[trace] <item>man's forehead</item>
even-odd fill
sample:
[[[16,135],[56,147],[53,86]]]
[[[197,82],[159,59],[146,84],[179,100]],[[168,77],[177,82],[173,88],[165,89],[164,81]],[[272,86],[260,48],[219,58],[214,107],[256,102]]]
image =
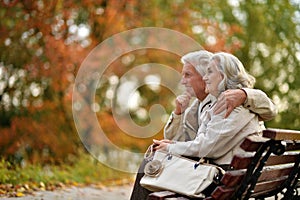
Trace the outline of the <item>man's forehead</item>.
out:
[[[183,66],[183,71],[188,70],[190,70],[195,71],[195,67],[191,64],[189,63],[185,63]]]

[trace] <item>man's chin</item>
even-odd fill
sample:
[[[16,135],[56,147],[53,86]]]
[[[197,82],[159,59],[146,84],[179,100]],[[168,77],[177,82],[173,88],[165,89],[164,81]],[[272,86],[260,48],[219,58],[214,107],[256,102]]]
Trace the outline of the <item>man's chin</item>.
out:
[[[196,97],[196,94],[195,93],[190,91],[186,91],[186,93],[187,93],[192,97]]]

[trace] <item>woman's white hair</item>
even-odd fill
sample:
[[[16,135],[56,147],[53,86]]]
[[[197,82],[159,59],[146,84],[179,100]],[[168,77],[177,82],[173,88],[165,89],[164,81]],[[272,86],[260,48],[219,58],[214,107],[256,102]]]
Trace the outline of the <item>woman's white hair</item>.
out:
[[[223,75],[224,77],[222,81],[219,85],[219,89],[220,93],[228,89],[254,88],[253,87],[255,83],[255,78],[248,73],[246,71],[243,65],[239,59],[233,55],[228,53],[223,52],[219,52],[214,54],[211,59],[215,61],[218,69]]]
[[[191,52],[185,55],[181,58],[181,62],[184,64],[191,64],[202,77],[205,75],[206,69],[211,58],[213,54],[212,53],[205,50],[198,50],[200,51]]]

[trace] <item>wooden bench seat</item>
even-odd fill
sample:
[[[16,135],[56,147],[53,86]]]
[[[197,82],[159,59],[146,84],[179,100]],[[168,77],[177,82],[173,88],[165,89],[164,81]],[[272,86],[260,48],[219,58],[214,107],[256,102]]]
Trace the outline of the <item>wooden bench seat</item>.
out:
[[[250,199],[248,198],[262,199],[282,193],[283,199],[289,200],[296,199],[300,199],[300,194],[297,194],[297,190],[300,186],[299,181],[300,175],[299,171],[300,153],[300,131],[279,129],[268,129],[263,131],[263,137],[255,136],[250,136],[245,139],[240,147],[248,153],[245,155],[235,155],[230,165],[230,169],[226,171],[221,180],[221,185],[216,188],[212,193],[210,197],[205,198],[205,200],[212,200]],[[170,196],[165,198],[161,197],[158,199],[177,199],[182,198],[189,199],[174,193]],[[149,194],[149,199],[156,199],[156,193]]]

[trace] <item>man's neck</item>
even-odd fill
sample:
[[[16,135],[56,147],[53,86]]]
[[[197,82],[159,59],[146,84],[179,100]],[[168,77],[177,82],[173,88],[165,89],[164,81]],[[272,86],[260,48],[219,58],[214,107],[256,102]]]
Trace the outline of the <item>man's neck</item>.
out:
[[[203,101],[208,95],[207,93],[199,95],[198,94],[197,98],[199,101]]]

